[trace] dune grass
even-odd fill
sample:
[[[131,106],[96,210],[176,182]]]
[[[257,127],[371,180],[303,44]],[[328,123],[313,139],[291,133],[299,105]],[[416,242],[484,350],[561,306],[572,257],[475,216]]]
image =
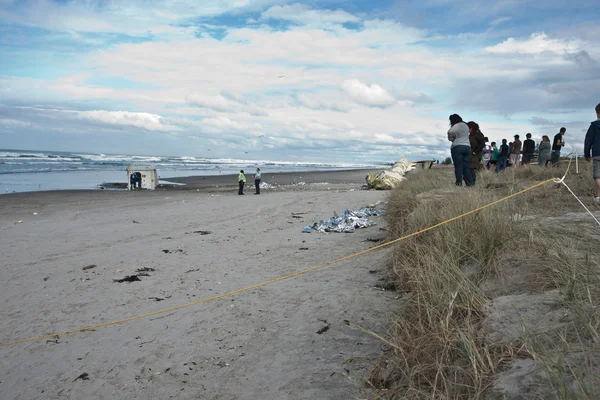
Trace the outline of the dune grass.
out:
[[[538,189],[400,243],[393,250],[390,275],[399,291],[406,297],[405,305],[392,326],[390,334],[394,355],[391,360],[395,365],[392,385],[379,393],[382,398],[457,399],[479,398],[488,394],[493,377],[506,366],[506,362],[519,358],[542,360],[547,367],[548,384],[553,386],[557,398],[585,397],[594,394],[590,380],[593,358],[565,364],[565,358],[555,357],[576,348],[600,350],[596,345],[600,328],[600,320],[596,308],[600,301],[599,266],[593,259],[600,247],[584,243],[559,223],[543,222],[548,218],[581,211],[580,207],[564,187],[550,183]],[[415,172],[401,186],[391,193],[386,214],[391,239],[438,223],[554,176],[562,176],[567,168],[514,168],[500,174],[484,172],[479,175],[477,186],[472,188],[453,187],[453,169],[443,168]],[[542,291],[560,288],[564,304],[572,313],[571,321],[549,336],[532,333],[513,343],[494,344],[489,342],[481,335],[482,306],[490,299],[480,283],[509,272],[511,265],[529,262],[532,278],[518,290]],[[593,186],[589,165],[582,165],[582,175],[569,174],[566,181],[575,193],[589,203]],[[591,219],[583,223],[594,224]]]

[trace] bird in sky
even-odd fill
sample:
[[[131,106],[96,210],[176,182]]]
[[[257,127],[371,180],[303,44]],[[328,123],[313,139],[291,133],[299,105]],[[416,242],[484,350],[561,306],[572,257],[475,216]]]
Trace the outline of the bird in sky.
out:
[[[246,152],[243,153],[248,154],[247,150]]]
[[[286,77],[283,75],[281,75],[277,77],[280,79]]]
[[[264,135],[261,135],[257,138],[261,138],[265,136]]]

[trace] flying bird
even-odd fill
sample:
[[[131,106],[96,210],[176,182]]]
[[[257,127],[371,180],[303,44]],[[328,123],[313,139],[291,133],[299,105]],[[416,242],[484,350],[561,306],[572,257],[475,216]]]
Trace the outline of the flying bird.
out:
[[[248,152],[243,152],[246,154],[248,154]]]
[[[277,77],[280,79],[286,77],[283,75],[281,75]]]
[[[261,135],[257,138],[261,138],[265,136],[264,135]]]

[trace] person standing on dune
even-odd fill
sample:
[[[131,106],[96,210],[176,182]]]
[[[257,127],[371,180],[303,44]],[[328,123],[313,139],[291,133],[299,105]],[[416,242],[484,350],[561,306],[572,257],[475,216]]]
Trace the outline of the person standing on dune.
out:
[[[596,190],[594,199],[596,203],[600,203],[600,103],[595,108],[597,119],[596,121],[592,122],[585,136],[584,149],[584,155],[587,161],[593,161],[593,178],[595,182]]]
[[[522,142],[520,141],[520,137],[517,133],[517,135],[514,135],[514,140],[512,143],[511,150],[510,152],[511,162],[514,167],[518,167],[520,163],[520,157],[522,146]]]
[[[469,160],[471,153],[471,147],[469,139],[469,129],[460,116],[456,114],[452,114],[449,118],[451,127],[448,131],[448,140],[452,142],[451,149],[451,153],[455,174],[455,186],[462,186],[463,175],[468,186],[472,186],[473,182],[471,171],[469,168]]]
[[[561,150],[565,145],[563,137],[566,132],[566,127],[561,127],[559,133],[555,135],[552,145],[551,162],[553,167],[558,167],[560,164],[560,156]]]
[[[470,133],[469,138],[471,149],[471,154],[469,160],[469,168],[471,172],[472,180],[471,182],[474,186],[476,183],[476,179],[478,170],[480,170],[483,157],[483,152],[485,145],[485,138],[480,129],[478,124],[473,121],[467,122],[467,125]],[[465,181],[468,185],[467,179],[465,174]]]
[[[533,156],[535,149],[535,142],[530,138],[532,137],[531,133],[527,133],[526,135],[526,139],[523,143],[523,150],[522,165],[526,167],[528,166]]]

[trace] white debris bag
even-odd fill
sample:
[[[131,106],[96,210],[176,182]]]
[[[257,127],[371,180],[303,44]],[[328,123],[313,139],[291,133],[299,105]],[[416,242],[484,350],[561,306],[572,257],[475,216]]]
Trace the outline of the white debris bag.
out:
[[[401,158],[390,170],[385,170],[375,174],[369,174],[366,179],[368,187],[372,189],[383,190],[389,190],[393,189],[401,183],[405,178],[406,173],[416,168],[416,164],[405,159]]]

